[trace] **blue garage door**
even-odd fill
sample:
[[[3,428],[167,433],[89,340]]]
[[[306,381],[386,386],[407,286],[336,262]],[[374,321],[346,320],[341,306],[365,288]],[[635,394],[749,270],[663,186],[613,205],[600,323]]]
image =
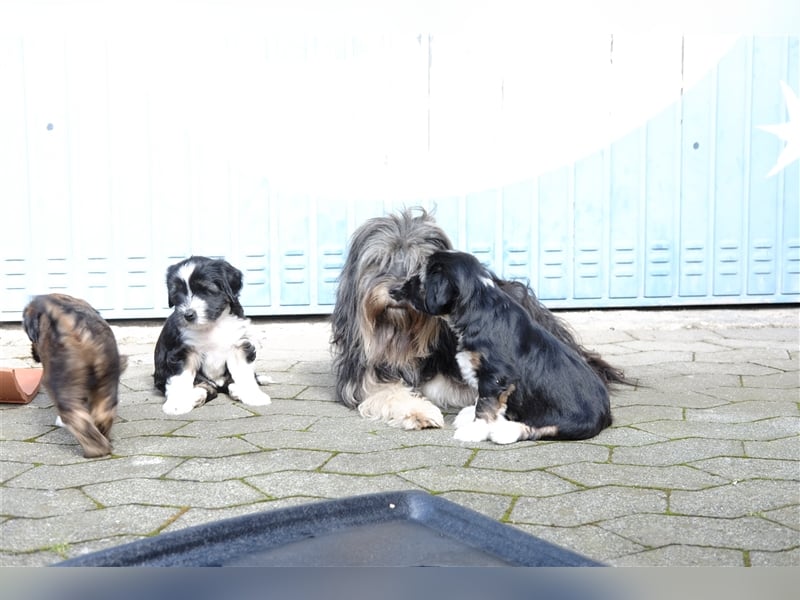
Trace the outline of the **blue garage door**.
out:
[[[85,297],[110,318],[161,318],[168,313],[163,279],[166,266],[193,253],[225,257],[245,272],[244,304],[250,316],[330,313],[350,233],[367,218],[414,204],[430,208],[458,247],[470,251],[504,277],[528,281],[550,307],[624,307],[798,302],[800,298],[800,35],[759,37],[601,36],[542,40],[457,37],[432,34],[386,37],[266,38],[253,34],[182,42],[156,37],[145,47],[131,38],[0,38],[0,80],[3,86],[0,134],[0,320],[16,321],[30,294],[58,291]]]

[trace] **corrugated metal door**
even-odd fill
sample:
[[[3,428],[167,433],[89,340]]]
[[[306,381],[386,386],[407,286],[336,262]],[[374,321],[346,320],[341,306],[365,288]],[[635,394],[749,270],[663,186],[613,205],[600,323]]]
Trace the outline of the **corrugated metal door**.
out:
[[[797,159],[800,80],[800,35],[733,39],[702,36],[594,36],[512,39],[448,36],[282,37],[266,39],[252,34],[181,41],[156,37],[145,46],[132,38],[0,38],[0,194],[3,210],[0,243],[0,319],[15,321],[30,294],[59,290],[86,298],[110,318],[162,317],[168,313],[163,278],[166,266],[192,253],[225,257],[245,272],[244,304],[251,316],[330,312],[350,233],[367,218],[408,205],[431,207],[457,246],[474,253],[504,277],[527,280],[551,307],[652,306],[800,301],[800,163]]]

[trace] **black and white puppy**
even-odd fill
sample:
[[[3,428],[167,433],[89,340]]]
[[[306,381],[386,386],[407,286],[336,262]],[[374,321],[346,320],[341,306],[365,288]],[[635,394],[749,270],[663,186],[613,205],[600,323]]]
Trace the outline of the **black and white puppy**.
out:
[[[390,292],[396,300],[408,302],[417,310],[444,318],[456,336],[458,344],[456,358],[464,379],[478,392],[477,404],[462,409],[455,421],[455,438],[464,441],[480,441],[488,439],[500,444],[539,439],[586,439],[594,436],[612,423],[608,393],[604,383],[584,358],[533,320],[518,302],[495,284],[496,277],[472,255],[453,251],[439,251],[430,257],[421,276],[415,276]]]
[[[270,404],[270,397],[259,389],[259,384],[268,382],[269,378],[257,378],[253,365],[257,350],[250,339],[248,331],[250,321],[246,319],[238,297],[242,287],[242,273],[225,260],[193,256],[169,267],[166,276],[169,306],[175,309],[165,322],[156,345],[154,355],[154,384],[167,397],[162,410],[169,415],[184,414],[212,399],[221,391],[247,405],[262,406]]]

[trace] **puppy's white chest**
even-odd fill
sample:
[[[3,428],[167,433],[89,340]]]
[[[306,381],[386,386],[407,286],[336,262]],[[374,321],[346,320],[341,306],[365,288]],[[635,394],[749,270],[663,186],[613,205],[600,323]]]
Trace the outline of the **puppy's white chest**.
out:
[[[247,320],[230,315],[218,320],[213,327],[199,331],[186,331],[185,340],[201,358],[203,372],[212,379],[222,376],[225,372],[227,363],[232,353],[238,350],[243,342],[247,337]]]

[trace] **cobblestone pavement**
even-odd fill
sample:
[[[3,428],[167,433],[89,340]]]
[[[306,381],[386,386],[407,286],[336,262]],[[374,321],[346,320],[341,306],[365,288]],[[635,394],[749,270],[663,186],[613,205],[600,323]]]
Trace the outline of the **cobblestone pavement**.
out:
[[[123,378],[118,420],[112,430],[113,457],[84,460],[74,437],[54,425],[55,411],[44,390],[28,405],[0,405],[0,565],[45,565],[88,552],[214,520],[303,503],[382,491],[420,489],[439,495],[539,537],[611,565],[800,565],[800,466],[798,348],[798,307],[700,310],[562,312],[584,342],[626,370],[640,385],[612,396],[615,424],[592,440],[577,442],[523,442],[509,446],[454,441],[450,413],[444,430],[404,431],[366,420],[334,401],[328,344],[330,329],[326,319],[254,319],[253,328],[261,344],[257,367],[275,380],[265,388],[274,401],[267,407],[247,408],[223,395],[186,415],[169,417],[160,410],[164,399],[152,388],[152,353],[160,322],[114,322],[120,349],[131,359]],[[0,366],[30,366],[29,344],[19,324],[0,324]]]

